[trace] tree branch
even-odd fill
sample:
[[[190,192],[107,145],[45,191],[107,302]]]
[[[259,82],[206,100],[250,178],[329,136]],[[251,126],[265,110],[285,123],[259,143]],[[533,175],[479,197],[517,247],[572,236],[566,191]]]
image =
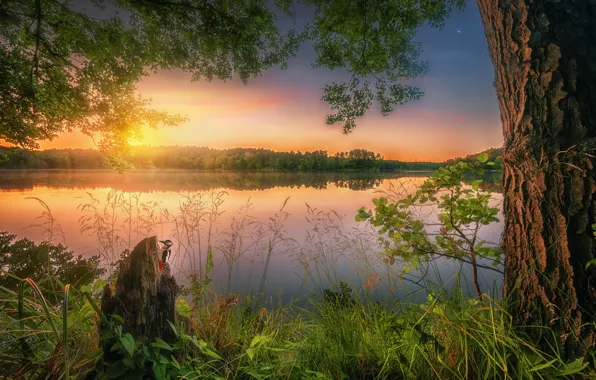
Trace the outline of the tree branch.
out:
[[[439,252],[425,252],[425,253],[438,256],[444,258],[452,259],[457,260],[464,263],[472,265],[473,263],[463,258],[458,257],[451,255]],[[500,274],[504,274],[504,272],[494,267],[489,266],[481,264],[476,264],[477,267],[489,270],[496,272]]]
[[[237,20],[219,9],[211,4],[205,2],[203,7],[186,2],[182,1],[180,2],[164,0],[143,0],[143,2],[152,4],[156,6],[171,7],[179,7],[201,12],[212,11],[220,17],[226,20],[232,24],[238,25]]]
[[[31,75],[30,73],[31,81],[31,86],[33,97],[35,93],[34,84],[35,79],[38,75],[39,65],[39,52],[41,36],[41,25],[42,17],[41,0],[36,0],[36,21],[35,40],[36,38],[35,49],[33,59],[34,65],[31,70]]]

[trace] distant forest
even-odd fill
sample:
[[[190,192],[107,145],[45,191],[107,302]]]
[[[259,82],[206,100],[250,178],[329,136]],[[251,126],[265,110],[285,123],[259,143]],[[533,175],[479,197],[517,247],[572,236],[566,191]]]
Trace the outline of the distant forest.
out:
[[[206,147],[176,146],[146,147],[132,147],[126,160],[138,169],[175,169],[220,171],[365,171],[370,172],[407,170],[432,171],[445,164],[433,162],[407,162],[396,160],[386,160],[379,154],[362,148],[330,155],[326,151],[320,150],[309,152],[276,152],[268,149],[254,148],[216,149]],[[110,167],[110,158],[100,151],[91,149],[56,149],[37,151],[8,147],[0,147],[0,168],[9,169],[101,169]],[[489,149],[488,153],[492,159],[500,154],[500,149]],[[474,159],[475,155],[460,159]]]

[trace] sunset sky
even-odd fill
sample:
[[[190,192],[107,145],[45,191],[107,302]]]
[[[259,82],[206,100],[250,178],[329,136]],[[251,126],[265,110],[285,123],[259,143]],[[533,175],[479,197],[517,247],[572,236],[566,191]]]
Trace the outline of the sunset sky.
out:
[[[387,117],[381,116],[379,108],[375,105],[364,118],[357,120],[357,128],[348,135],[342,134],[341,125],[327,126],[324,119],[331,109],[321,100],[323,87],[327,82],[348,80],[345,72],[310,68],[315,55],[309,46],[303,46],[298,56],[289,62],[288,70],[273,69],[244,85],[238,81],[227,82],[191,82],[189,75],[182,72],[163,72],[145,79],[137,86],[141,94],[152,99],[154,108],[187,115],[190,120],[182,125],[145,131],[142,144],[159,145],[198,145],[216,148],[249,147],[262,147],[277,150],[326,150],[331,153],[358,148],[364,148],[380,153],[387,158],[407,160],[440,160],[477,152],[490,147],[502,146],[502,136],[495,90],[493,86],[494,71],[488,55],[487,44],[476,3],[469,1],[464,12],[455,12],[441,31],[425,27],[417,34],[424,51],[422,57],[429,62],[430,70],[423,78],[411,81],[426,93],[422,99],[397,108]],[[67,133],[52,142],[41,142],[41,149],[58,148],[94,147],[90,138],[76,133]],[[304,20],[305,15],[298,14],[298,23]]]

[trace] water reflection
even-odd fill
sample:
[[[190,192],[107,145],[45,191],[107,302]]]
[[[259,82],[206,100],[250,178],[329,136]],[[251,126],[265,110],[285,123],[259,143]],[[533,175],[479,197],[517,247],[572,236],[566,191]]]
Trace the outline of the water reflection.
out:
[[[37,218],[43,211],[35,197],[47,203],[57,227],[64,231],[65,243],[78,254],[88,256],[100,253],[105,261],[113,261],[123,249],[130,248],[145,236],[154,234],[161,238],[170,238],[176,242],[171,263],[181,277],[204,270],[208,246],[212,246],[215,264],[213,276],[219,290],[246,293],[260,288],[262,283],[269,297],[280,294],[283,301],[310,296],[314,290],[320,291],[341,279],[348,279],[358,287],[365,285],[380,298],[394,292],[404,296],[417,288],[410,283],[401,281],[397,275],[401,268],[398,264],[388,266],[377,253],[377,236],[370,227],[354,221],[354,215],[361,206],[370,207],[376,189],[386,190],[392,186],[400,186],[412,191],[426,179],[429,173],[215,173],[134,171],[122,175],[107,171],[7,171],[2,173],[0,202],[3,212],[0,222],[0,229],[39,241],[45,239],[43,228],[29,228],[33,224],[39,224],[43,221]],[[441,261],[435,269],[440,280],[447,281],[457,272],[468,270],[457,263]],[[497,223],[483,228],[481,233],[483,240],[498,241],[503,226]],[[483,288],[489,289],[501,279],[494,273],[481,273]],[[483,185],[493,191],[499,191],[499,181],[487,176]],[[501,201],[497,193],[494,201]]]
[[[91,189],[108,187],[119,190],[137,192],[202,191],[214,189],[247,190],[264,190],[280,187],[326,189],[329,185],[356,190],[365,190],[377,187],[385,180],[403,177],[425,177],[430,173],[359,173],[355,172],[337,173],[300,172],[292,173],[262,172],[205,172],[175,171],[132,171],[121,174],[111,171],[96,170],[92,171],[80,170],[10,170],[0,171],[2,178],[0,189],[5,190],[24,190],[42,186],[52,188],[76,189],[81,188]]]

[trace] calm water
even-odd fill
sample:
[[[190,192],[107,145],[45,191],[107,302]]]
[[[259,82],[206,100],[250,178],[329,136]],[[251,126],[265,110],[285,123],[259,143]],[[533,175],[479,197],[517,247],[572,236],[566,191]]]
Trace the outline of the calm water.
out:
[[[284,301],[309,296],[316,290],[320,290],[341,279],[357,286],[364,284],[380,298],[392,291],[404,297],[417,289],[414,284],[397,280],[400,264],[386,265],[378,254],[376,235],[369,226],[353,221],[359,207],[372,208],[372,199],[379,196],[378,192],[397,188],[411,191],[429,175],[422,173],[377,174],[339,173],[214,173],[138,171],[120,174],[109,171],[3,171],[0,183],[0,229],[37,241],[48,240],[65,243],[74,252],[85,256],[99,254],[105,262],[113,261],[123,249],[132,247],[145,236],[157,235],[161,239],[171,238],[175,243],[171,264],[183,283],[188,273],[203,273],[207,254],[207,245],[212,247],[215,266],[212,277],[219,291],[247,293],[260,288],[266,267],[266,275],[263,285],[267,295],[274,298],[278,296]],[[443,281],[447,281],[462,267],[450,261],[437,261],[435,267]],[[502,230],[501,222],[482,228],[481,238],[497,243]],[[497,273],[482,272],[482,286],[488,289],[501,280]],[[433,222],[435,215],[427,210],[424,217]],[[496,204],[502,200],[497,192],[494,197]]]

